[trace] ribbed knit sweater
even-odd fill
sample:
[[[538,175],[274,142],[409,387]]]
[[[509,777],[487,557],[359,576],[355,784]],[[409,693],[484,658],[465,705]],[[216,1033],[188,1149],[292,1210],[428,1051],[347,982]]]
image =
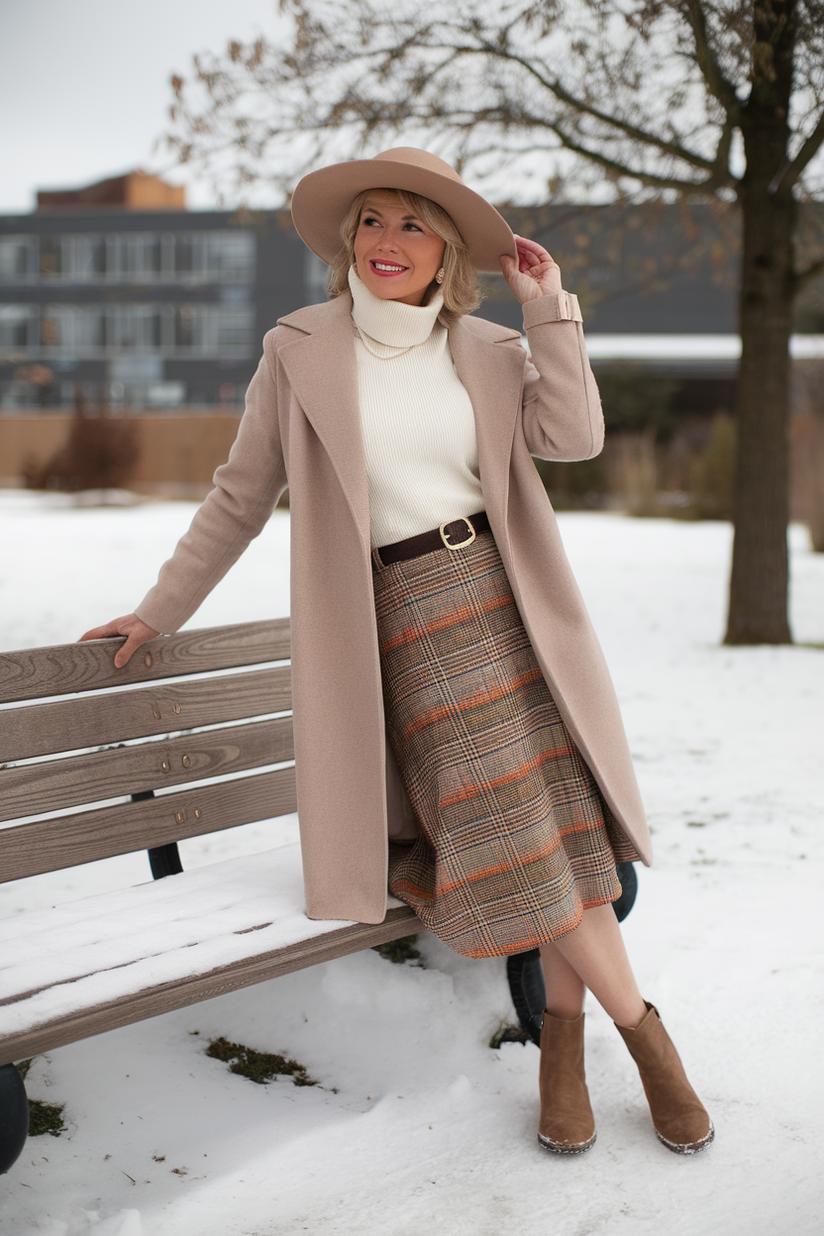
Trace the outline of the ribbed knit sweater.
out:
[[[372,546],[386,545],[429,530],[449,520],[485,509],[479,474],[475,424],[470,398],[455,369],[445,327],[436,320],[444,304],[440,292],[428,306],[417,307],[377,297],[362,283],[353,266],[349,277],[355,326],[360,409],[367,470]]]

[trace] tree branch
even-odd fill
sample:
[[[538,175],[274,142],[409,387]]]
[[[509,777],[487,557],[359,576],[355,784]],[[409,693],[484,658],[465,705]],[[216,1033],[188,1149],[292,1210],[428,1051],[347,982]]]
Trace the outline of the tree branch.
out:
[[[716,165],[707,160],[702,162],[702,169],[711,172],[705,180],[695,181],[675,176],[658,175],[630,165],[593,149],[569,135],[558,122],[524,111],[502,114],[499,103],[480,109],[439,110],[437,121],[438,127],[462,131],[471,130],[480,122],[508,125],[529,130],[542,129],[555,135],[563,147],[618,175],[629,177],[648,187],[665,188],[692,193],[704,190],[711,191],[717,179],[713,175]],[[353,96],[348,102],[358,111],[360,119],[368,125],[384,123],[396,124],[402,119],[410,119],[422,122],[431,121],[431,114],[425,109],[416,114],[415,108],[407,104],[401,116],[388,115],[382,99],[358,99]],[[334,116],[327,116],[310,127],[315,130],[333,127],[341,120],[337,107]],[[506,148],[492,142],[487,149],[500,151]],[[439,50],[446,51],[447,47],[440,45]]]
[[[649,187],[668,188],[683,192],[698,192],[710,184],[711,178],[701,182],[691,181],[676,177],[659,176],[638,170],[589,148],[569,137],[558,125],[545,122],[547,128],[554,132],[565,148],[617,174],[634,179]]]
[[[796,183],[805,169],[821,148],[824,143],[824,112],[822,112],[814,129],[804,142],[801,148],[780,179],[777,189],[790,188]]]
[[[605,112],[568,91],[557,79],[550,79],[540,72],[532,61],[485,42],[478,47],[443,43],[435,46],[435,50],[453,50],[465,55],[485,54],[493,58],[520,65],[560,101],[566,104],[579,114],[586,115],[622,133],[626,136],[643,144],[652,146],[659,150],[705,171],[714,171],[714,162],[676,142],[671,142],[662,137]]]
[[[733,126],[737,123],[741,105],[733,85],[725,76],[708,38],[704,7],[700,0],[686,0],[684,7],[685,14],[693,34],[697,64],[711,93],[724,109],[728,120]]]

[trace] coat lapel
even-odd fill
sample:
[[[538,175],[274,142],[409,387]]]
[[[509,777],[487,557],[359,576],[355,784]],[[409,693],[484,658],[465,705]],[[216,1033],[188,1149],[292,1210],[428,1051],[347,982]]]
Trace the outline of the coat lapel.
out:
[[[371,546],[367,477],[359,408],[358,381],[350,296],[342,295],[329,303],[300,310],[281,320],[283,324],[306,332],[280,348],[279,354],[292,390],[330,457],[355,520],[367,554]]]
[[[480,474],[487,511],[496,539],[509,538],[507,514],[510,460],[516,423],[521,409],[525,355],[520,347],[511,346],[515,332],[501,327],[496,338],[492,324],[484,324],[483,335],[473,331],[474,319],[460,319],[450,331],[450,345],[457,372],[471,399],[475,416]]]

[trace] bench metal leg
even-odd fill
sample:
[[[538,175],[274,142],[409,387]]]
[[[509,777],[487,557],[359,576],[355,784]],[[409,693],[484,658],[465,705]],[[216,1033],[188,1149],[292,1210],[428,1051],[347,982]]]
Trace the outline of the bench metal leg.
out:
[[[170,843],[163,846],[152,848],[147,851],[153,878],[158,879],[171,875],[180,874],[183,870],[177,843]]]
[[[6,1173],[18,1158],[22,1151],[28,1136],[29,1114],[27,1095],[23,1080],[13,1063],[0,1066],[0,1174]]]
[[[147,851],[153,879],[159,879],[171,875],[182,873],[183,870],[177,843],[169,843],[162,846],[151,848]],[[132,802],[145,801],[154,797],[154,791],[149,790],[136,793],[130,796]]]
[[[546,991],[539,949],[534,949],[527,952],[512,955],[507,958],[507,977],[513,1002],[521,1027],[539,1046],[544,1011],[546,1007]],[[633,907],[637,893],[637,876],[633,863],[621,862],[617,864],[617,872],[622,888],[621,896],[612,904],[618,920],[623,921]]]

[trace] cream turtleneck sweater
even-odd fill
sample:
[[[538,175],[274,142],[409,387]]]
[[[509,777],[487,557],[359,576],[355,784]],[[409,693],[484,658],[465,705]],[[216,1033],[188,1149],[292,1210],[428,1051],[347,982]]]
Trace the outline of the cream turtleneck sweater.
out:
[[[436,320],[444,304],[440,293],[424,308],[378,298],[360,280],[354,267],[348,273],[353,300],[361,420],[367,468],[372,546],[386,545],[429,530],[449,520],[485,509],[479,476],[476,434],[472,405],[454,367],[446,328]]]

